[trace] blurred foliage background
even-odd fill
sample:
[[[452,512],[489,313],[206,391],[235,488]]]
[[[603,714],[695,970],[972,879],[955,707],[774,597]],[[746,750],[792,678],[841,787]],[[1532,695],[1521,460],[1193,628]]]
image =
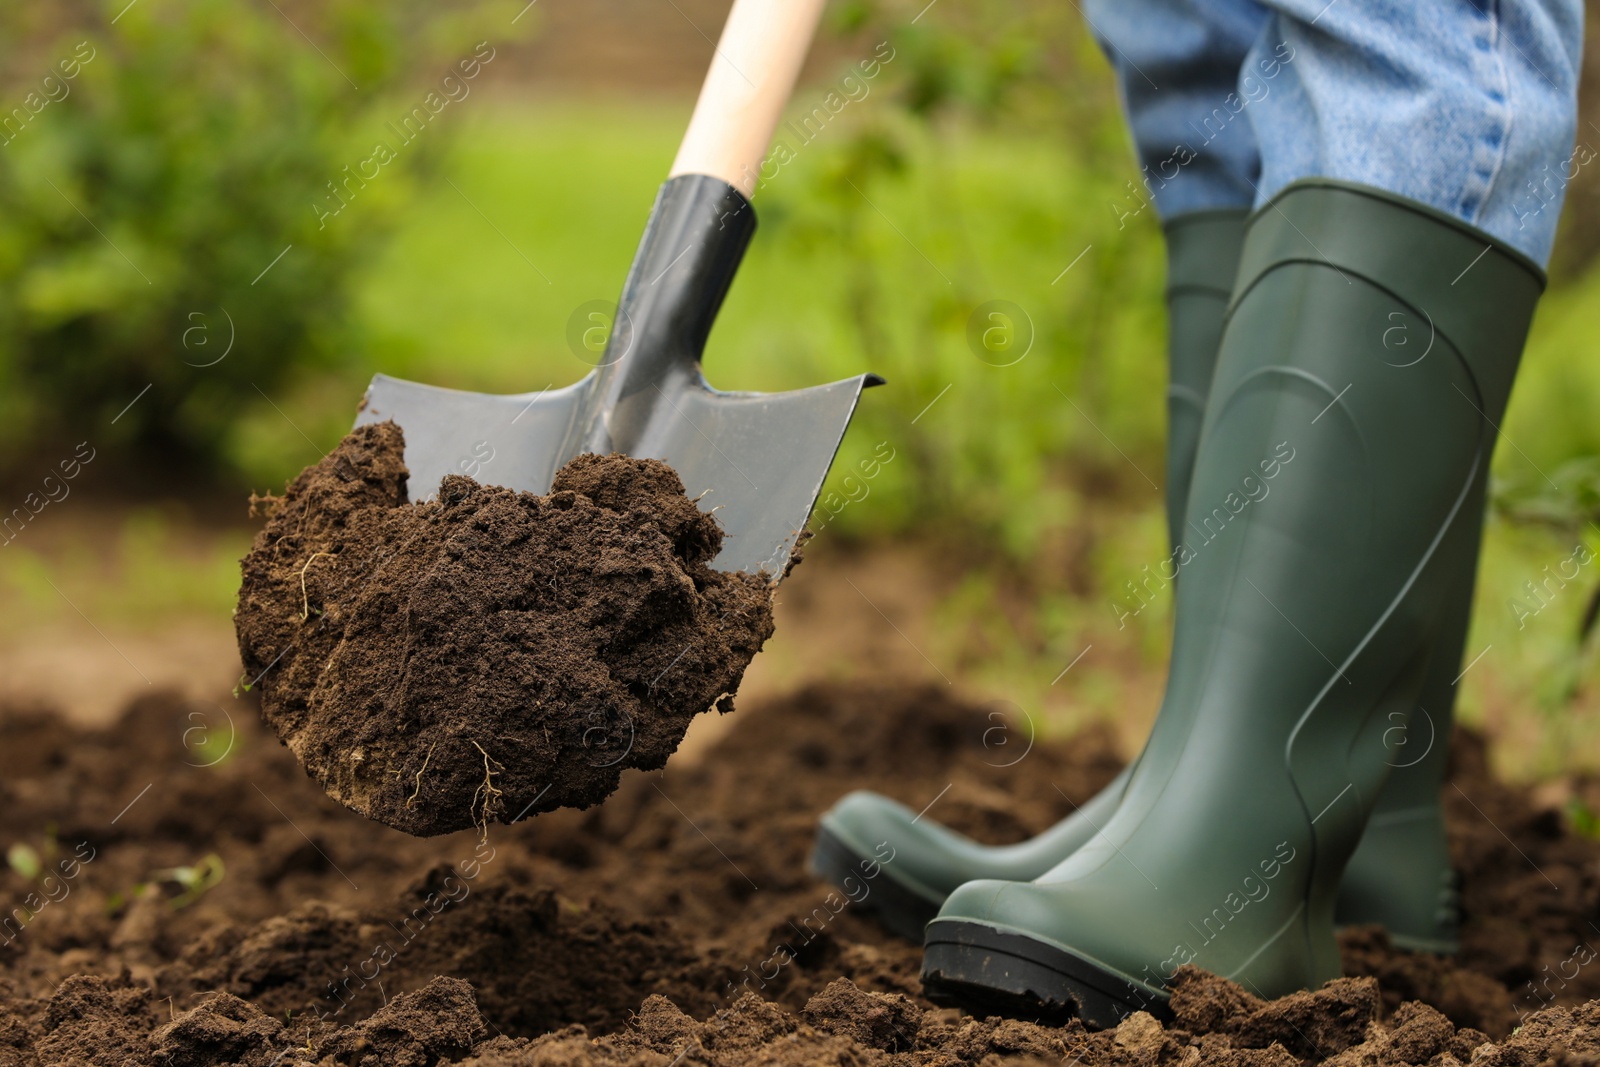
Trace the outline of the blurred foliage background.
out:
[[[212,476],[242,473],[237,420],[300,370],[352,371],[362,332],[350,316],[353,285],[438,159],[443,142],[424,133],[371,181],[346,182],[350,167],[369,157],[378,120],[405,115],[400,92],[415,88],[417,71],[446,65],[474,34],[470,9],[441,14],[426,2],[377,5],[343,0],[288,14],[263,5],[213,0],[128,3],[105,5],[7,5],[0,13],[0,47],[33,61],[11,63],[0,160],[0,253],[9,281],[0,294],[0,446],[11,456],[58,443],[118,414],[147,385],[150,393],[97,436],[131,465],[174,464],[188,472]],[[351,210],[326,218],[311,207],[339,208],[337,196],[351,199]]]
[[[81,591],[100,611],[223,610],[231,599],[243,495],[275,488],[338,441],[372,372],[509,393],[576,381],[588,355],[568,349],[567,320],[582,303],[616,297],[656,187],[669,164],[727,2],[625,3],[222,0],[77,0],[47,8],[0,8],[0,46],[11,57],[0,93],[0,129],[0,487],[19,502],[78,440],[94,442],[96,491],[131,503],[182,498],[204,515],[233,515],[204,546],[166,534],[146,510],[117,526],[124,593]],[[1036,0],[837,0],[792,108],[799,119],[837,91],[850,102],[813,131],[787,133],[794,155],[756,193],[761,229],[707,350],[707,375],[722,388],[790,389],[873,369],[891,383],[867,396],[824,496],[826,536],[846,552],[914,545],[944,560],[931,641],[972,679],[1073,724],[1129,702],[1113,675],[1087,671],[1071,694],[1048,681],[1086,641],[1159,680],[1169,603],[1119,630],[1111,604],[1124,582],[1165,553],[1160,501],[1165,400],[1162,244],[1153,210],[1125,218],[1138,178],[1107,67],[1075,7]],[[1600,166],[1573,179],[1552,275],[1496,459],[1493,513],[1470,649],[1499,648],[1466,692],[1467,717],[1519,741],[1517,771],[1600,765],[1591,634],[1600,567],[1553,588],[1545,573],[1581,543],[1600,556],[1600,369],[1593,329],[1600,315]],[[0,588],[32,612],[63,611],[42,579],[74,564],[39,538],[0,556]],[[993,300],[1015,308],[1003,359],[970,341],[975,316]],[[1579,142],[1600,148],[1600,87],[1587,78]],[[395,150],[371,179],[346,180],[372,158],[379,142]],[[421,106],[427,128],[405,142],[398,127]],[[58,65],[86,45],[94,53],[69,80]],[[459,66],[484,46],[495,55],[470,79]],[[1528,583],[1543,591],[1538,612],[1527,614]]]

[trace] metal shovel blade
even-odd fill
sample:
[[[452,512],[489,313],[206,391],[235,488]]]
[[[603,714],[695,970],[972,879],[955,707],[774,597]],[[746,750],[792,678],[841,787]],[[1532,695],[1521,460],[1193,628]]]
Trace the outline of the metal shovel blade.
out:
[[[356,425],[393,419],[404,432],[413,499],[431,497],[445,474],[465,474],[485,483],[538,493],[547,492],[557,471],[579,453],[613,451],[666,461],[677,471],[689,496],[716,514],[727,535],[713,566],[726,571],[766,572],[777,582],[816,500],[864,388],[883,381],[871,374],[786,393],[722,392],[709,387],[698,364],[707,334],[755,227],[754,213],[738,191],[717,179],[689,174],[664,184],[628,278],[602,364],[575,385],[529,394],[494,395],[441,388],[378,375],[369,388]]]

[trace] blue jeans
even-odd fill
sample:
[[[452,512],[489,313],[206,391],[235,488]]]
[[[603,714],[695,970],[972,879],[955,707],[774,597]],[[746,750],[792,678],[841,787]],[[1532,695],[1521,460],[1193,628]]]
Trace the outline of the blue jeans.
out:
[[[1285,186],[1304,177],[1326,177],[1366,184],[1421,202],[1484,230],[1543,265],[1547,264],[1567,183],[1597,152],[1586,145],[1574,147],[1583,17],[1581,0],[1085,0],[1085,14],[1115,70],[1149,195],[1163,219],[1214,208],[1259,207]]]

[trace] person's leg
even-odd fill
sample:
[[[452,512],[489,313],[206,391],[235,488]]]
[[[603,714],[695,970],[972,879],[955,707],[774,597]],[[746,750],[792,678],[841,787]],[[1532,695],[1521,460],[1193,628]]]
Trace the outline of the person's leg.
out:
[[[1248,104],[1263,153],[1262,206],[1250,223],[1196,461],[1188,520],[1216,522],[1183,571],[1167,700],[1116,814],[1097,838],[1033,883],[975,881],[956,890],[927,931],[924,981],[930,995],[1034,1015],[1074,1009],[1099,1026],[1136,1007],[1162,1008],[1165,980],[1190,961],[1273,997],[1339,974],[1332,924],[1341,873],[1361,838],[1394,759],[1387,711],[1414,707],[1426,676],[1453,658],[1435,646],[1461,641],[1444,608],[1470,578],[1484,475],[1537,294],[1555,220],[1513,210],[1502,176],[1559,172],[1570,153],[1579,24],[1575,1],[1458,8],[1429,27],[1407,25],[1412,9],[1358,0],[1280,5],[1248,61],[1278,56],[1274,82]],[[1416,348],[1386,348],[1397,326]],[[1438,142],[1396,145],[1417,130]],[[1260,453],[1263,475],[1239,480]]]
[[[1269,0],[1271,15],[1245,61],[1245,66],[1278,60],[1279,72],[1246,111],[1263,152],[1255,205],[1259,207],[1296,180],[1317,177],[1358,183],[1424,204],[1478,228],[1544,266],[1548,261],[1573,156],[1583,12],[1580,0],[1478,0],[1446,6],[1387,0]]]
[[[1178,544],[1204,409],[1247,216],[1260,168],[1249,123],[1238,117],[1240,66],[1268,16],[1253,0],[1088,0],[1088,15],[1115,70],[1143,176],[1114,210],[1124,224],[1152,204],[1162,221],[1167,252],[1168,370],[1167,517],[1171,544]],[[1029,841],[1002,847],[983,846],[880,794],[860,790],[844,797],[822,817],[810,866],[816,873],[839,885],[873,863],[880,843],[894,851],[874,894],[861,905],[899,935],[916,941],[947,895],[965,881],[981,878],[1029,880],[1045,872],[1093,836],[1112,816],[1132,769],[1128,769],[1069,818]]]
[[[1149,196],[1163,221],[1200,212],[1250,208],[1256,199],[1261,163],[1255,132],[1247,121],[1234,121],[1243,109],[1239,89],[1242,71],[1270,16],[1256,0],[1084,0],[1084,15],[1111,65],[1141,171],[1141,180],[1131,192]]]
[[[1245,64],[1291,55],[1269,94],[1251,104],[1248,117],[1265,150],[1258,195],[1262,203],[1298,179],[1327,176],[1385,190],[1468,222],[1543,265],[1547,264],[1567,181],[1578,163],[1572,152],[1583,12],[1577,0],[1538,0],[1465,6],[1466,18],[1445,21],[1428,5],[1362,0],[1281,0]],[[1415,705],[1391,711],[1391,772],[1360,846],[1346,869],[1336,916],[1341,924],[1380,922],[1397,944],[1414,949],[1451,953],[1458,944],[1456,894],[1441,805],[1459,671],[1469,622],[1484,506],[1485,471],[1447,545],[1455,580],[1437,630],[1434,654]],[[1397,362],[1422,351],[1426,333],[1400,316],[1386,343],[1385,356]]]
[[[1349,184],[1309,181],[1291,185],[1254,217],[1246,236],[1237,290],[1218,358],[1187,514],[1196,530],[1176,610],[1171,670],[1161,713],[1114,816],[1097,837],[1034,882],[971,881],[952,893],[925,934],[924,987],[931,997],[1030,1016],[1076,1011],[1092,1026],[1112,1025],[1129,1010],[1163,1011],[1164,985],[1185,962],[1220,974],[1269,999],[1340,975],[1332,922],[1341,876],[1364,831],[1392,762],[1386,709],[1414,706],[1443,603],[1458,580],[1446,548],[1488,460],[1542,276],[1529,260],[1477,230],[1412,202]],[[1426,357],[1406,363],[1384,361],[1381,338],[1397,314],[1434,326],[1434,344]]]

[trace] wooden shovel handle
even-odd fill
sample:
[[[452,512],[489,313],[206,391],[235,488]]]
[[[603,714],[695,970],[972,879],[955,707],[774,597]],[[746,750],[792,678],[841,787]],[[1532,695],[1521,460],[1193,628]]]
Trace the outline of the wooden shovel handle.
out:
[[[724,180],[750,198],[782,112],[789,99],[818,24],[825,0],[734,0],[694,112],[669,176],[704,174]]]

